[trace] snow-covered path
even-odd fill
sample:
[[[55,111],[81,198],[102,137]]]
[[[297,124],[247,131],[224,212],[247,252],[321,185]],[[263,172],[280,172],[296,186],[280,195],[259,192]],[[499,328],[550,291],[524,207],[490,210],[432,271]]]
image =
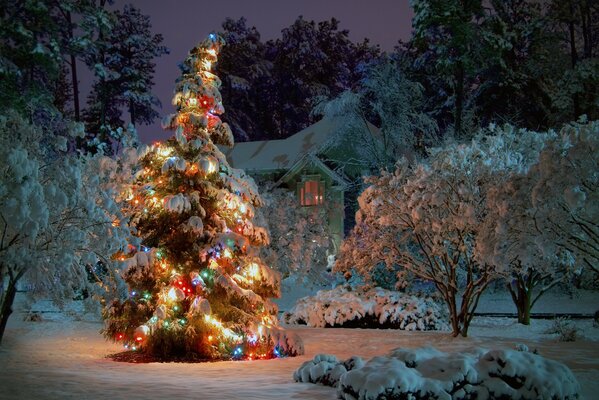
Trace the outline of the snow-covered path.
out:
[[[596,342],[585,339],[571,343],[560,343],[547,336],[538,334],[546,327],[534,324],[530,329],[523,329],[510,320],[479,319],[473,328],[472,337],[467,339],[451,339],[447,333],[431,332],[405,332],[385,330],[335,329],[292,327],[304,338],[306,355],[295,358],[263,361],[190,364],[174,363],[134,364],[115,362],[104,357],[108,354],[120,351],[120,346],[105,342],[98,332],[101,326],[100,322],[68,321],[20,322],[15,314],[0,349],[0,399],[130,399],[174,398],[183,399],[335,399],[334,389],[315,385],[293,383],[292,373],[301,363],[319,353],[331,353],[343,358],[356,354],[366,358],[383,354],[396,347],[416,347],[429,344],[445,351],[457,351],[474,346],[513,348],[515,343],[525,343],[531,348],[537,348],[541,355],[564,362],[572,369],[582,385],[585,398],[592,399],[599,390],[599,347]],[[584,330],[598,330],[588,323]]]

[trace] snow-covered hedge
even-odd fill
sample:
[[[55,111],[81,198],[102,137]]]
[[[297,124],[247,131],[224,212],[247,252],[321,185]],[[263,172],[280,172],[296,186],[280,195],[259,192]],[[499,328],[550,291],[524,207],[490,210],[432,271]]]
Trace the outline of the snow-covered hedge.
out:
[[[290,311],[283,314],[283,321],[290,324],[306,324],[313,327],[360,327],[391,328],[405,330],[447,330],[445,306],[428,297],[422,298],[380,288],[352,290],[342,286],[329,290],[318,291],[316,295],[301,298]]]
[[[319,384],[336,387],[341,376],[347,372],[354,369],[364,367],[364,362],[362,358],[354,356],[342,362],[337,359],[334,355],[322,354],[318,354],[311,360],[305,362],[295,371],[293,376],[295,381]]]
[[[442,399],[578,399],[580,390],[580,386],[569,368],[563,364],[525,351],[505,350],[489,350],[477,349],[470,353],[444,353],[432,348],[408,349],[399,348],[391,352],[388,356],[374,357],[363,366],[359,362],[345,372],[346,367],[333,356],[322,354],[307,362],[294,372],[294,381],[319,383],[337,388],[338,397],[345,400]],[[360,359],[353,356],[350,360]]]

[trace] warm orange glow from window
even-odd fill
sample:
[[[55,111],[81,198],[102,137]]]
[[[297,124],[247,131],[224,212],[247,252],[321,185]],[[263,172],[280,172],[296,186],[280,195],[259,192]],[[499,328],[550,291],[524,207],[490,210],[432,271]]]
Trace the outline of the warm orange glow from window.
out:
[[[311,206],[323,204],[324,190],[320,182],[316,181],[305,181],[300,188],[300,204],[303,206]]]

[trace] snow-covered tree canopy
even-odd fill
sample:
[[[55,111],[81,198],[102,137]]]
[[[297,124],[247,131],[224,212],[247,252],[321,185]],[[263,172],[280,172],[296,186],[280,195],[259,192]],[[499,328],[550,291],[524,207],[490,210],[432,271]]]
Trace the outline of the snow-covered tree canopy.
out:
[[[398,269],[398,283],[401,287],[407,271],[420,278],[432,281],[448,305],[455,335],[466,333],[479,297],[489,282],[500,272],[495,265],[475,256],[474,251],[479,245],[492,204],[487,199],[489,191],[504,184],[512,174],[522,173],[536,158],[545,136],[534,132],[516,131],[512,128],[497,129],[493,126],[483,131],[469,144],[452,144],[431,150],[429,161],[411,164],[404,160],[399,161],[395,172],[383,172],[381,176],[368,178],[370,185],[359,198],[360,209],[355,216],[357,224],[352,234],[344,244],[336,270],[351,274],[353,270],[369,279],[377,264],[383,263],[391,270]],[[460,293],[461,305],[455,300]]]
[[[114,199],[114,193],[107,188],[102,169],[104,157],[100,155],[88,156],[66,153],[68,137],[45,131],[43,127],[31,125],[14,113],[0,117],[0,157],[4,162],[0,169],[0,277],[3,288],[6,284],[2,299],[2,324],[8,317],[17,282],[23,277],[35,291],[55,293],[59,299],[73,298],[74,291],[87,287],[86,265],[93,265],[99,260],[109,265],[111,255],[123,247],[129,232]],[[82,136],[81,125],[73,125],[69,131],[72,136]]]
[[[523,142],[521,153],[532,155],[533,163],[524,163],[522,170],[513,171],[505,182],[490,188],[487,197],[489,213],[484,224],[474,254],[482,262],[496,265],[508,277],[508,287],[517,306],[520,322],[529,324],[530,310],[540,296],[570,275],[574,268],[589,267],[597,272],[598,254],[599,214],[597,204],[599,126],[596,122],[569,124],[558,133],[550,132],[545,135],[530,136],[535,142]]]
[[[357,162],[361,163],[363,168],[368,168],[374,171],[383,168],[390,167],[401,155],[411,154],[414,149],[424,150],[424,144],[429,145],[435,142],[438,130],[435,121],[422,112],[423,89],[420,84],[410,81],[397,63],[388,59],[368,69],[357,90],[346,90],[330,101],[322,101],[312,112],[329,117],[340,117],[346,122],[331,142],[337,145],[344,144],[351,146],[361,157]],[[370,122],[381,128],[376,133],[371,130],[366,122]]]
[[[578,265],[591,268],[599,273],[599,121],[594,121],[589,123],[575,123],[567,125],[561,130],[558,138],[549,142],[546,148],[541,152],[538,163],[532,167],[523,179],[526,184],[530,186],[530,206],[534,209],[533,220],[538,233],[538,238],[535,242],[539,251],[546,256],[551,257],[564,251],[574,255]]]

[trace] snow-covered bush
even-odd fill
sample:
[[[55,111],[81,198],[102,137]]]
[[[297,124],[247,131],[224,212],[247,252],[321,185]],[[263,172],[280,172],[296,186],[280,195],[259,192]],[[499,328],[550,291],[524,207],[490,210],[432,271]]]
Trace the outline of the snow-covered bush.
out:
[[[296,381],[326,384],[337,388],[338,397],[345,400],[456,399],[578,399],[580,390],[580,386],[570,369],[563,364],[526,351],[476,349],[466,353],[445,353],[429,347],[416,349],[395,349],[386,356],[374,357],[361,367],[357,365],[347,372],[336,375],[343,369],[333,355],[319,355],[296,370],[293,376]]]
[[[429,297],[423,298],[379,288],[352,290],[342,286],[329,290],[321,290],[314,296],[310,296],[300,299],[292,309],[283,315],[283,320],[290,324],[306,324],[313,327],[336,327],[391,328],[411,331],[440,330],[447,330],[446,315],[442,304]]]
[[[293,377],[296,382],[303,382],[319,384],[336,387],[341,376],[348,371],[364,367],[364,362],[362,358],[354,356],[342,362],[338,360],[336,356],[325,354],[318,354],[311,360],[305,362],[294,372]]]
[[[558,340],[562,342],[571,342],[575,341],[577,337],[578,329],[575,324],[572,323],[572,321],[564,317],[558,317],[554,319],[552,325],[544,332],[547,334],[558,334]]]
[[[23,280],[27,282],[32,292],[53,294],[56,301],[73,298],[77,292],[89,285],[86,265],[92,265],[99,261],[109,265],[111,255],[125,246],[129,231],[114,198],[114,194],[105,184],[103,169],[104,157],[100,155],[92,156],[67,153],[67,143],[69,138],[44,127],[30,124],[15,114],[8,113],[0,118],[0,157],[3,161],[0,171],[0,273],[1,301],[0,340],[10,314],[18,283]],[[83,133],[75,124],[69,131],[72,137]]]

